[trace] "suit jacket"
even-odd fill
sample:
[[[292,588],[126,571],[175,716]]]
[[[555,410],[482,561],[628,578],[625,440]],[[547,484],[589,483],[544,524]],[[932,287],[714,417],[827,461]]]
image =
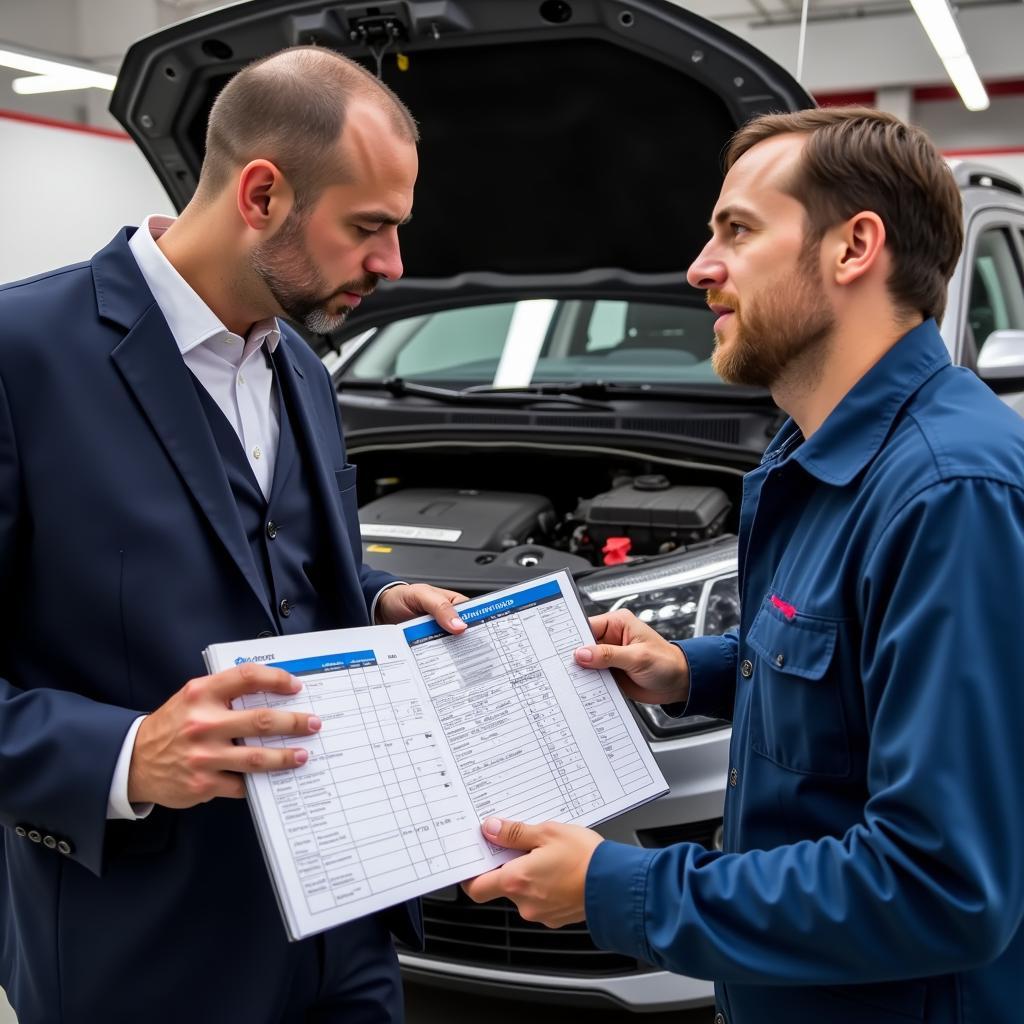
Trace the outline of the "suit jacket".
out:
[[[120,1006],[139,1008],[177,977],[185,1007],[200,990],[226,1001],[223,1015],[211,1008],[209,1020],[264,1019],[268,999],[294,965],[245,802],[220,800],[179,812],[159,807],[143,822],[105,820],[112,771],[129,725],[139,714],[157,708],[191,678],[206,674],[200,652],[211,643],[245,638],[276,629],[230,487],[188,370],[127,245],[132,229],[124,229],[90,261],[0,288],[0,825],[0,979],[18,1010],[32,1006],[33,1020],[115,1020]],[[366,625],[371,600],[392,577],[362,565],[353,468],[348,466],[335,397],[328,374],[300,337],[285,327],[276,362],[297,439],[312,457],[311,475],[327,526],[333,591],[322,594],[339,626]],[[414,902],[389,912],[388,924],[403,940],[419,943],[419,909]]]

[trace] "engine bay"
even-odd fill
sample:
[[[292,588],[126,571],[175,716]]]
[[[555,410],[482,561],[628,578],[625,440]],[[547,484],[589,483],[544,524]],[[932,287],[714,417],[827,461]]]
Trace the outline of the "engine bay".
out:
[[[644,463],[609,468],[606,460],[583,457],[571,459],[509,457],[404,457],[398,453],[388,460],[377,453],[359,459],[360,520],[365,562],[412,582],[429,581],[474,595],[565,567],[574,575],[598,567],[625,563],[634,558],[674,552],[718,536],[733,528],[734,499],[719,483],[729,486],[733,478],[715,479],[702,472],[682,474]],[[384,474],[385,464],[399,471]]]

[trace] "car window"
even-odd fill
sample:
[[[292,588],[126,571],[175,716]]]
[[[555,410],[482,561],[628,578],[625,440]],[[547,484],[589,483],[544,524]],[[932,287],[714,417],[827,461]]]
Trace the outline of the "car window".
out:
[[[968,317],[971,332],[978,352],[983,346],[985,341],[995,330],[1024,329],[1024,278],[1009,229],[1000,227],[987,229],[979,238],[973,255]]]
[[[535,382],[561,382],[596,379],[630,383],[713,382],[725,387],[711,369],[714,314],[697,300],[691,305],[610,300],[531,298],[514,302],[457,308],[400,320],[382,326],[361,349],[343,375],[349,379],[378,380],[392,376],[457,386],[474,385],[521,386]]]

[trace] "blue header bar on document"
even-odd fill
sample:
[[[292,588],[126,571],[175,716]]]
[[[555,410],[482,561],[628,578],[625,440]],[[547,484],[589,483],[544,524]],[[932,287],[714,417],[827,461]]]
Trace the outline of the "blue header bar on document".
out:
[[[269,667],[279,668],[298,676],[365,667],[376,666],[377,660],[373,650],[360,651],[341,653],[270,663]]]
[[[542,584],[478,604],[466,603],[455,608],[469,628],[495,618],[520,612],[552,600],[562,599],[563,595],[557,579]],[[431,621],[408,627],[404,631],[405,640],[411,645],[431,640],[448,635],[437,623]]]

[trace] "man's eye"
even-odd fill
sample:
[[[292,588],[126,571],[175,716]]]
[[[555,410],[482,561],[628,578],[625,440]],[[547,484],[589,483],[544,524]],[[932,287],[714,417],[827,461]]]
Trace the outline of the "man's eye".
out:
[[[380,228],[380,224],[372,228],[368,228],[361,225],[355,225],[356,229],[359,234],[363,236],[369,236],[378,232]]]
[[[730,229],[734,236],[743,234],[749,231],[746,225],[738,222],[730,222]]]

